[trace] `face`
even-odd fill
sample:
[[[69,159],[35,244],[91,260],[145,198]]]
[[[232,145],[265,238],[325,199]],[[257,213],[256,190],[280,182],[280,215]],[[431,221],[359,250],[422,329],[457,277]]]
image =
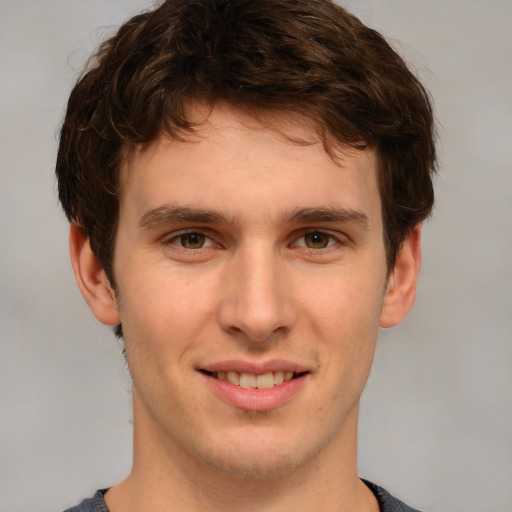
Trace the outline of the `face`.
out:
[[[386,265],[375,158],[371,151],[344,150],[336,162],[326,154],[313,129],[300,118],[267,119],[265,123],[221,105],[216,107],[189,142],[161,139],[130,157],[123,168],[120,216],[114,262],[117,305],[124,332],[128,362],[133,380],[135,433],[140,439],[150,438],[165,452],[230,474],[264,476],[281,474],[355,444],[358,402],[371,366],[386,286]],[[309,141],[299,145],[295,139]]]

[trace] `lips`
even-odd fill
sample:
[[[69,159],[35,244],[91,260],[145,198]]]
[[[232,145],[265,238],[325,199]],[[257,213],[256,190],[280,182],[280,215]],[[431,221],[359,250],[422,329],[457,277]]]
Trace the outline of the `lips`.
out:
[[[287,361],[275,361],[264,364],[255,364],[239,361],[232,361],[207,366],[198,370],[206,379],[206,383],[213,394],[232,407],[249,410],[269,410],[281,407],[299,393],[311,376],[311,372],[305,367],[294,364]]]

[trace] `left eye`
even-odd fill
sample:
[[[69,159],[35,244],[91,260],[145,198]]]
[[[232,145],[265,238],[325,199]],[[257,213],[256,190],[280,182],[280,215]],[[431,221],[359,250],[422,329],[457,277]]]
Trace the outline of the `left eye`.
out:
[[[178,235],[172,238],[170,242],[176,245],[178,245],[186,249],[201,249],[211,245],[212,242],[211,239],[202,233],[198,232],[187,232]]]
[[[315,231],[306,233],[296,241],[294,245],[300,247],[306,247],[312,249],[323,249],[335,244],[336,240],[333,236],[326,233],[322,232]]]

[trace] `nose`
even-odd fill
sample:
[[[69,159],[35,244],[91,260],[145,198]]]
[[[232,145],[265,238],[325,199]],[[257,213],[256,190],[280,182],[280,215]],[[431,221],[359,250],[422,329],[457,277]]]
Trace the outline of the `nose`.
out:
[[[222,298],[218,306],[217,316],[219,325],[224,331],[250,342],[261,343],[274,341],[277,334],[283,334],[291,330],[296,319],[296,313],[292,300],[292,292],[290,275],[285,263],[281,259],[272,249],[261,248],[257,250],[245,250],[233,257],[230,263],[226,266],[222,284]]]

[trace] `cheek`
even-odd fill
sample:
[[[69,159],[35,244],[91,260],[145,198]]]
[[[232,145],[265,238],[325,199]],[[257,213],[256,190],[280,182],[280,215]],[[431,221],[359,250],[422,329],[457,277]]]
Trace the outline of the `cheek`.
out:
[[[132,360],[153,359],[157,366],[168,367],[181,359],[185,353],[201,343],[200,332],[207,329],[208,321],[211,317],[207,291],[181,279],[162,276],[155,280],[147,279],[127,283],[126,289],[121,288],[119,305],[128,358],[133,353]]]
[[[351,340],[351,333],[361,332],[367,329],[373,332],[378,328],[379,317],[382,305],[384,290],[383,278],[366,271],[366,276],[362,277],[361,273],[349,270],[342,270],[338,273],[324,276],[309,285],[303,285],[299,291],[301,305],[300,308],[309,313],[318,321],[319,325],[334,332],[344,333],[344,336]]]
[[[311,292],[302,295],[302,307],[305,311],[309,310],[309,317],[306,313],[301,317],[309,318],[312,323],[310,328],[322,348],[321,353],[324,357],[324,362],[329,368],[329,377],[337,381],[343,380],[334,393],[353,385],[355,390],[363,387],[372,363],[379,326],[379,317],[382,303],[384,284],[375,286],[383,280],[373,275],[364,280],[360,276],[339,280],[331,279],[324,288],[316,288]]]

